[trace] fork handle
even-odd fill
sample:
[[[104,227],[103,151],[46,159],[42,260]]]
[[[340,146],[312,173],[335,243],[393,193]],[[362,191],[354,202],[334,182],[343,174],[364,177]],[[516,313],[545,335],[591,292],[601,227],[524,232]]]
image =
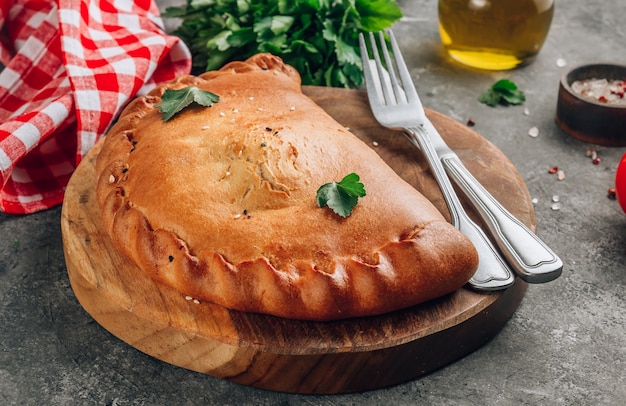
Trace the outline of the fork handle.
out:
[[[442,162],[449,175],[469,199],[486,225],[503,254],[519,276],[524,280],[530,283],[544,283],[558,278],[562,272],[563,262],[546,244],[500,204],[474,177],[455,154],[440,156]]]
[[[405,132],[412,142],[416,143],[425,155],[430,165],[431,170],[441,190],[451,215],[453,225],[471,241],[478,252],[479,260],[478,268],[468,283],[475,289],[486,291],[505,289],[514,283],[514,276],[509,267],[499,254],[485,233],[467,214],[453,188],[434,147],[425,131],[423,126],[417,127],[407,127]]]

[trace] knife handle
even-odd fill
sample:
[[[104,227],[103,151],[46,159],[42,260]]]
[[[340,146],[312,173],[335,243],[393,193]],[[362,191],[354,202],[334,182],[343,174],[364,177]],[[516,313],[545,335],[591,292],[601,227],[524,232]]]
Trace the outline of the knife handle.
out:
[[[528,283],[542,283],[551,281],[559,277],[562,272],[563,262],[545,243],[507,210],[478,182],[462,163],[456,155],[447,155],[440,158],[449,175],[455,182],[472,203],[489,230],[502,253],[519,276]]]

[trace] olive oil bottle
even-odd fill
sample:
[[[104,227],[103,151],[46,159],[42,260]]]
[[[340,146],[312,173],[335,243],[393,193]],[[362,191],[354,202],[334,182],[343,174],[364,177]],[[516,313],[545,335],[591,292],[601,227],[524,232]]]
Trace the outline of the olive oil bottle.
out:
[[[442,42],[447,52],[454,60],[472,67],[489,70],[508,70],[533,61],[540,50],[548,34],[554,11],[554,0],[438,0],[439,28]]]

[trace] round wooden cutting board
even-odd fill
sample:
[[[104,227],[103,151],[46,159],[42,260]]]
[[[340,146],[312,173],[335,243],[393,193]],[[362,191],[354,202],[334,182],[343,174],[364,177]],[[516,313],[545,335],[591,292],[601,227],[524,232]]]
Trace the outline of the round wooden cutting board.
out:
[[[282,319],[270,316],[237,312],[209,303],[195,303],[176,291],[153,281],[118,252],[103,228],[95,196],[95,162],[101,146],[99,142],[80,164],[68,185],[62,212],[62,228],[65,256],[70,282],[78,301],[99,324],[116,336],[141,351],[165,362],[244,385],[283,392],[328,394],[370,390],[401,383],[421,376],[465,356],[488,342],[506,323],[518,307],[528,286],[518,278],[513,286],[503,291],[482,294],[465,287],[444,297],[405,310],[379,316],[321,323]],[[427,197],[449,218],[442,196],[419,152],[402,134],[382,128],[373,120],[365,94],[357,90],[305,87],[305,93],[381,155],[392,168]],[[484,186],[524,223],[533,230],[535,225],[534,211],[527,189],[514,167],[495,146],[464,125],[436,112],[428,111],[429,116],[442,135]]]

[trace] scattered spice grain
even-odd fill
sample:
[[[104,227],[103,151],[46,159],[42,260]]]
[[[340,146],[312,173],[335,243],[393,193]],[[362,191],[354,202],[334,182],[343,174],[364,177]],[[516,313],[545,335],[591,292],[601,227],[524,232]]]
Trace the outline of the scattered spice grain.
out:
[[[616,188],[612,187],[613,188],[609,188],[607,192],[607,197],[612,200],[616,200]]]

